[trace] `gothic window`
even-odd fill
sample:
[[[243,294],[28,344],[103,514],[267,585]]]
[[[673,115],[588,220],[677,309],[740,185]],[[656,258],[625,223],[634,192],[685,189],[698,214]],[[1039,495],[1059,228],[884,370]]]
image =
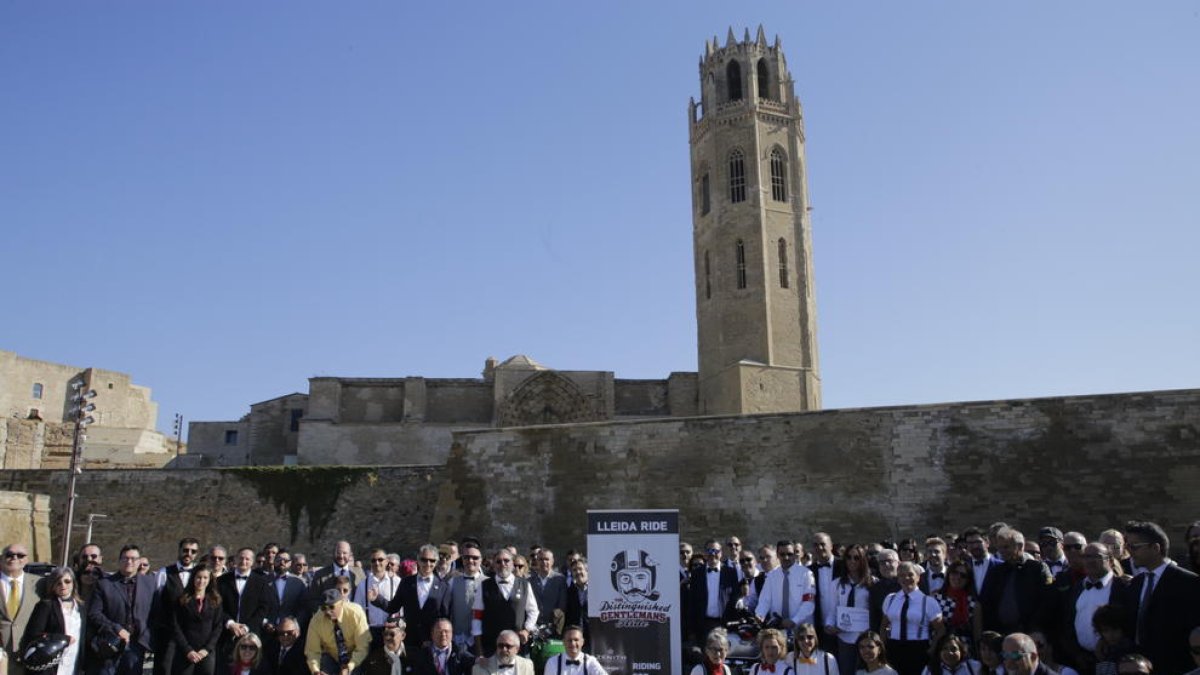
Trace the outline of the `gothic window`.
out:
[[[744,202],[746,198],[746,185],[744,155],[740,150],[735,149],[729,156],[729,182],[730,198],[731,202],[736,203]]]
[[[737,288],[744,289],[747,287],[747,279],[745,249],[744,242],[739,239],[736,243],[736,260]]]
[[[728,89],[728,101],[734,101],[743,99],[742,90],[742,81],[740,65],[735,59],[727,65],[726,73],[726,77]]]
[[[757,73],[758,97],[762,99],[770,99],[774,98],[770,94],[770,85],[769,70],[765,59],[760,59],[757,63],[756,69]]]
[[[711,203],[709,174],[706,172],[701,179],[701,214],[706,214],[710,211]]]
[[[43,383],[34,383],[32,387],[32,399],[42,399],[44,390]]]
[[[786,158],[783,152],[780,148],[775,148],[771,151],[770,158],[770,170],[772,190],[772,196],[774,201],[785,202],[787,199],[787,175]]]
[[[778,243],[779,271],[780,287],[784,289],[789,288],[789,279],[788,262],[787,243],[785,238],[779,238]]]
[[[706,299],[711,299],[711,274],[710,255],[708,251],[705,251],[704,256],[704,268],[705,290],[705,295]]]

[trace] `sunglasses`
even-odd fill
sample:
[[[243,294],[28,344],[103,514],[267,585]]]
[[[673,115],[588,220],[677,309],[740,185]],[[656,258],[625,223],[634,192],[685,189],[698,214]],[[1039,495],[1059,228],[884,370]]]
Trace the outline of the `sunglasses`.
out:
[[[744,558],[740,561],[743,565],[754,564],[755,560],[754,558]]]
[[[181,553],[190,554],[194,554],[198,553],[198,549],[194,548],[183,548],[185,549],[180,549]]]
[[[387,562],[386,558],[379,557],[381,558],[372,558],[372,562],[376,563],[380,563]]]
[[[1069,544],[1065,544],[1063,549],[1077,551],[1084,549],[1084,544],[1074,543]]]
[[[14,559],[24,559],[28,556],[26,553],[18,552],[5,552],[4,555],[5,558]]]
[[[482,556],[476,555],[464,555],[459,557],[463,558],[465,560],[480,560]]]
[[[521,564],[517,564],[513,566],[517,569],[524,569],[528,566],[527,565]]]
[[[705,552],[710,555],[715,555],[720,554],[721,550],[716,548],[709,548],[705,550]]]
[[[430,564],[435,564],[437,563],[437,559],[425,558],[421,558],[420,561],[421,563]]]
[[[1030,652],[1018,651],[1013,651],[1011,652],[1001,652],[1000,654],[1003,659],[1009,661],[1018,661],[1031,654]]]

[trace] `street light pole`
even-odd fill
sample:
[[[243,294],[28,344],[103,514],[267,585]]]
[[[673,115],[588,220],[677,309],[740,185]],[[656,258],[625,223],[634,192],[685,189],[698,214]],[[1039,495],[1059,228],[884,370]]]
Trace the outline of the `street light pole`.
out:
[[[70,563],[70,545],[73,516],[75,507],[77,478],[82,471],[82,444],[86,437],[83,432],[87,426],[95,421],[89,413],[95,410],[95,404],[88,402],[96,396],[96,392],[90,388],[90,383],[86,375],[72,384],[73,393],[71,411],[74,418],[74,429],[66,512],[63,530],[62,566],[67,567]]]

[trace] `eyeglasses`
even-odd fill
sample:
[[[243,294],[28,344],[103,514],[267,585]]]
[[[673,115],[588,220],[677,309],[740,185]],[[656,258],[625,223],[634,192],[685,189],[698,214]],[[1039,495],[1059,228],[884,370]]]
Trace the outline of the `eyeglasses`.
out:
[[[740,542],[728,541],[725,545],[730,548],[741,548],[741,545],[742,546]]]
[[[494,561],[496,563],[494,564],[508,565],[513,563],[512,559],[508,558],[499,558]]]
[[[512,649],[514,650],[518,648],[518,645],[510,643],[498,642],[497,645],[497,649]]]
[[[1018,661],[1031,654],[1031,652],[1019,651],[1012,651],[1010,652],[1001,652],[1000,654],[1003,659],[1009,661]]]
[[[517,564],[513,566],[516,568],[514,569],[524,569],[528,566],[524,564]]]
[[[136,562],[140,560],[140,557],[135,557],[123,556],[120,558],[121,562]],[[23,555],[20,557],[24,557]]]
[[[744,565],[750,565],[755,563],[755,559],[753,558],[743,558],[740,562]]]
[[[97,560],[101,558],[101,554],[97,553],[91,553],[87,554],[83,554],[82,557],[87,560]]]
[[[209,556],[211,560],[218,561],[223,561],[227,559],[226,556],[220,556],[213,555]]]
[[[383,637],[388,638],[398,637],[399,633],[396,631],[386,631],[383,633]]]
[[[709,555],[716,555],[721,553],[721,549],[717,548],[709,548],[704,551]]]
[[[426,558],[423,558],[419,559],[420,562],[426,564],[435,564],[437,563],[437,559]]]
[[[27,554],[22,552],[14,552],[10,551],[3,554],[5,558],[12,559],[25,559],[27,556]]]
[[[1084,544],[1076,543],[1069,544],[1065,544],[1063,549],[1077,551],[1084,549]]]
[[[372,562],[377,563],[382,563],[387,562],[387,559],[383,557],[378,557],[380,558],[372,558]]]
[[[463,558],[461,559],[468,560],[480,560],[482,556],[476,555],[464,555],[459,557]]]
[[[194,554],[198,553],[198,549],[194,548],[184,548],[179,550],[181,553],[190,554]]]

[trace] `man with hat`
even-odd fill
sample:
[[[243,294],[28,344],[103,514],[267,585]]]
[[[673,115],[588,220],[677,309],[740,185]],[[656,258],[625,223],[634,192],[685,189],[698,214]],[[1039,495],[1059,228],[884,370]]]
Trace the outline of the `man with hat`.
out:
[[[310,622],[305,645],[305,655],[310,673],[314,675],[348,675],[356,673],[369,652],[371,638],[367,618],[361,607],[345,600],[343,595],[337,588],[329,588],[323,594],[319,609]]]
[[[1051,526],[1040,528],[1038,535],[1038,545],[1043,563],[1048,567],[1052,575],[1056,576],[1068,567],[1068,561],[1063,547],[1064,535],[1058,528]]]

